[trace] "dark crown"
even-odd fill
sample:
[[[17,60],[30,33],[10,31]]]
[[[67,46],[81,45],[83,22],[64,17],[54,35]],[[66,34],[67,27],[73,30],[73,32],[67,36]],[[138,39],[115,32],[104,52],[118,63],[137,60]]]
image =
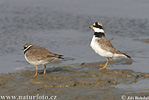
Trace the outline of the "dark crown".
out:
[[[97,28],[104,29],[102,23],[100,22],[96,22],[92,25]]]

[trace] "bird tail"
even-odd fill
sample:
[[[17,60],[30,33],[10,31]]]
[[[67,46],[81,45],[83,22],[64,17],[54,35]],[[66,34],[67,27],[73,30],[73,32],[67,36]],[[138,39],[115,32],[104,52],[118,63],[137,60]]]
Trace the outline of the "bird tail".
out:
[[[64,55],[61,55],[55,54],[56,58],[59,59],[64,59],[63,56]]]
[[[123,57],[130,58],[131,60],[131,57],[130,56],[126,54],[121,52],[118,50],[118,53]]]
[[[122,54],[126,55],[124,56],[131,59],[132,58],[128,55],[124,53]]]

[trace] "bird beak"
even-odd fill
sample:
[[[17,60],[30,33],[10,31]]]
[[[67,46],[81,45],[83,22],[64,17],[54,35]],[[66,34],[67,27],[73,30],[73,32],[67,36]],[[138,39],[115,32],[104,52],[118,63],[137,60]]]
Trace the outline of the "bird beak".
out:
[[[93,28],[93,26],[88,27],[91,28]]]

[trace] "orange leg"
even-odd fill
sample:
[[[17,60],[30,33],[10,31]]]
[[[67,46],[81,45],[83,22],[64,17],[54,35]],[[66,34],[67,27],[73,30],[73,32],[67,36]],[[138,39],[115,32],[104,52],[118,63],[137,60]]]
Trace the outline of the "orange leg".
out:
[[[104,67],[98,69],[101,70],[106,69],[107,65],[109,61],[109,58],[107,58],[107,61]]]
[[[36,66],[36,72],[34,76],[35,78],[37,76],[38,68],[38,66]]]
[[[44,64],[44,76],[46,73],[46,64]]]

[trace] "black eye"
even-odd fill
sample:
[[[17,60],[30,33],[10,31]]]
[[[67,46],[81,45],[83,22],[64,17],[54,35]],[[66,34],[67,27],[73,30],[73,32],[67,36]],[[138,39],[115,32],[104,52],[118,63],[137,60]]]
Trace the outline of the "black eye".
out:
[[[24,46],[24,49],[28,48]]]
[[[99,25],[99,28],[102,29],[102,27],[103,26]]]

